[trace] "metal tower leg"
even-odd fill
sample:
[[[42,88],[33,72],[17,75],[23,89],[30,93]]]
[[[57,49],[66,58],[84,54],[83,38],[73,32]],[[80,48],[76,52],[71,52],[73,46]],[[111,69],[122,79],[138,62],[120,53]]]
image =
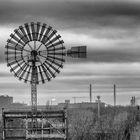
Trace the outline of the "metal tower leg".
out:
[[[37,91],[36,78],[36,67],[34,68],[33,69],[32,81],[31,88],[31,97],[32,109],[32,113],[35,114],[36,114],[37,110]]]
[[[32,109],[31,107],[32,111],[32,132],[35,133],[36,133],[37,125],[37,116],[36,118],[37,112],[37,67],[35,66],[35,62],[31,62],[33,63],[32,72],[32,76],[31,91],[31,97]]]
[[[4,112],[4,108],[2,108],[2,117],[3,125],[2,130],[3,128],[2,133],[2,140],[5,140],[5,127],[6,129],[5,124],[5,119]]]

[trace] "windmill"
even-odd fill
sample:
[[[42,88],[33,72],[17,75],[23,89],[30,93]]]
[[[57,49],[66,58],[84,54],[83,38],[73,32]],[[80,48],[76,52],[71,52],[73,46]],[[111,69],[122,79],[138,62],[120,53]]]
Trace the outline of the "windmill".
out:
[[[62,40],[60,35],[50,26],[44,23],[43,24],[39,22],[35,23],[36,22],[32,22],[30,23],[26,23],[22,26],[19,26],[19,28],[14,30],[14,33],[11,34],[9,39],[7,40],[6,51],[5,53],[6,55],[7,66],[10,67],[10,73],[11,71],[14,75],[16,77],[20,80],[22,80],[26,83],[30,83],[31,85],[31,100],[32,122],[32,130],[36,129],[37,122],[36,118],[37,110],[37,85],[43,83],[45,83],[45,81],[51,81],[52,78],[55,78],[62,68],[65,61],[65,57],[84,58],[86,57],[86,46],[81,46],[71,47],[71,49],[67,50],[66,49],[64,45],[64,41]]]

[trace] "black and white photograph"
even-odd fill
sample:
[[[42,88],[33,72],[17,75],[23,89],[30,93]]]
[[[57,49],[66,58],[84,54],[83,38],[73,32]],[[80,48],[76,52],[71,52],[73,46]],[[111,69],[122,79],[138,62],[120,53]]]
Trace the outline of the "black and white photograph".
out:
[[[0,0],[0,140],[140,140],[140,0]]]

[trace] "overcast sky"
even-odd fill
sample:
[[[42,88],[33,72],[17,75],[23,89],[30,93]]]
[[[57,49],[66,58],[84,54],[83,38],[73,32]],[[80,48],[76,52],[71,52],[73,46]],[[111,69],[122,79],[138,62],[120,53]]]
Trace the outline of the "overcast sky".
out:
[[[9,70],[4,59],[5,58],[4,54],[6,42],[13,30],[24,23],[33,21],[35,22],[39,21],[43,23],[47,23],[57,30],[60,35],[61,35],[66,47],[69,48],[72,46],[82,45],[86,45],[88,49],[87,54],[88,58],[84,60],[72,59],[68,59],[68,60],[58,76],[50,82],[38,86],[38,104],[45,104],[49,100],[56,98],[55,104],[63,101],[66,99],[70,99],[72,103],[74,95],[79,97],[84,96],[88,98],[77,99],[77,101],[89,101],[89,84],[93,84],[93,101],[95,101],[97,95],[100,95],[102,100],[108,104],[113,104],[113,84],[117,84],[117,104],[129,104],[131,96],[139,96],[140,90],[140,2],[137,0],[98,0],[23,0],[0,0],[0,72],[0,94],[13,96],[15,102],[21,102],[30,103],[30,85],[17,80]]]

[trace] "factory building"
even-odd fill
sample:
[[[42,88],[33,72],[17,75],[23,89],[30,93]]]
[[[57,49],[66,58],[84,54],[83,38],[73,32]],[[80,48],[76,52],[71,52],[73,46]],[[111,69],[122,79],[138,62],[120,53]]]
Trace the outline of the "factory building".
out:
[[[13,97],[11,97],[7,95],[5,95],[7,96],[4,95],[0,96],[0,107],[2,108],[6,108],[10,106],[13,102]]]
[[[97,108],[98,106],[98,101],[94,102],[88,102],[74,103],[69,103],[71,102],[67,100],[66,99],[64,103],[59,103],[58,106],[59,108],[63,108],[67,107],[71,109],[78,108]],[[101,108],[105,107],[105,103],[101,102],[100,101],[100,106]]]

